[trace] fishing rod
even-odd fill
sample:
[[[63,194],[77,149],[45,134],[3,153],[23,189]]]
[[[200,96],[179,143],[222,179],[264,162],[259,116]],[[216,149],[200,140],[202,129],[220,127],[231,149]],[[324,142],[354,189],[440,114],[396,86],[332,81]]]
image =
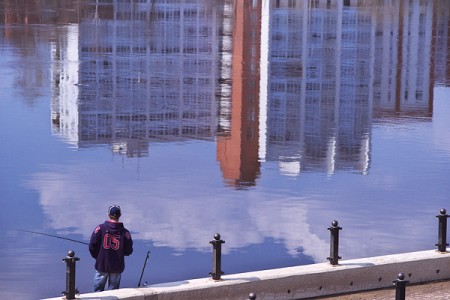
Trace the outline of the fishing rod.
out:
[[[56,235],[50,234],[34,231],[25,230],[17,229],[19,231],[25,232],[42,235],[66,240],[82,244],[89,245],[89,243],[82,241],[77,240],[64,237]]]
[[[139,284],[138,282],[138,287],[140,287],[142,278],[147,262],[149,258],[150,251],[147,251],[146,257],[142,270],[140,277]]]

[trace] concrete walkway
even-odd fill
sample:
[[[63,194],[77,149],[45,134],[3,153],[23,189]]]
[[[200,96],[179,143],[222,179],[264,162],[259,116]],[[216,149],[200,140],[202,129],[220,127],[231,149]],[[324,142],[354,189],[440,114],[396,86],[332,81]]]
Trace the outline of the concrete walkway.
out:
[[[329,263],[325,263],[244,273],[222,276],[221,280],[216,281],[209,278],[203,278],[153,285],[142,288],[126,288],[117,290],[77,295],[77,299],[104,300],[118,299],[137,300],[190,300],[205,299],[224,300],[247,299],[250,292],[256,293],[258,300],[338,299],[346,300],[355,299],[395,299],[395,293],[396,287],[392,284],[400,272],[405,273],[405,279],[409,281],[406,287],[407,299],[450,299],[450,252],[425,251],[339,261],[339,265],[333,266]]]

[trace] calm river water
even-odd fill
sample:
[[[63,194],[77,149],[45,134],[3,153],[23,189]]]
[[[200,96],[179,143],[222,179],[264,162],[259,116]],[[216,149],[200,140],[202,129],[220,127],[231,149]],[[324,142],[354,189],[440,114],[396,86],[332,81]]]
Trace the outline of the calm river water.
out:
[[[212,239],[216,232],[224,239],[222,269],[226,274],[328,261],[330,224],[337,219],[341,227],[340,254],[344,259],[435,249],[439,209],[450,209],[450,95],[449,0],[438,1],[278,1],[208,0],[14,1],[0,0],[0,144],[0,224],[3,232],[0,247],[0,299],[33,299],[59,296],[65,288],[65,265],[62,260],[70,249],[77,255],[77,287],[81,293],[91,292],[94,267],[86,245],[49,236],[20,231],[28,230],[86,242],[95,226],[105,220],[109,204],[121,205],[125,226],[132,232],[136,251],[127,259],[121,287],[137,287],[147,251],[152,251],[142,281],[149,284],[205,277],[212,271]]]

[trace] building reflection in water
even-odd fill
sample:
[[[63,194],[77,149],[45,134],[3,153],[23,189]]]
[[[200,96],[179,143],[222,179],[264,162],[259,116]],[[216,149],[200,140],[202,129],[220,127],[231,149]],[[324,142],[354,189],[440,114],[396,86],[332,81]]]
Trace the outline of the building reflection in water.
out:
[[[214,137],[217,124],[215,103],[218,53],[218,30],[217,26],[220,6],[212,5],[206,7],[200,3],[168,4],[156,0],[136,6],[118,2],[87,9],[94,14],[82,20],[79,27],[79,45],[78,50],[79,70],[74,69],[72,78],[79,76],[76,92],[62,95],[64,87],[59,85],[59,108],[54,109],[54,118],[60,119],[60,128],[71,127],[78,131],[75,141],[79,147],[87,147],[97,144],[112,144],[113,151],[130,156],[148,156],[148,142],[163,142],[193,139],[210,139]],[[76,101],[76,105],[70,105],[74,110],[79,120],[70,119],[66,122],[67,110],[63,109],[62,101],[68,103]],[[64,68],[59,75],[62,81],[65,77]]]
[[[409,117],[431,120],[435,72],[445,79],[448,72],[448,66],[435,67],[435,59],[448,56],[448,29],[444,18],[432,17],[438,10],[433,1],[381,1],[379,6],[369,7],[367,3],[352,1],[253,1],[175,2],[149,0],[137,3],[118,1],[88,6],[78,26],[68,26],[66,38],[53,45],[53,85],[52,118],[54,130],[78,147],[89,147],[100,144],[110,144],[114,152],[130,156],[147,156],[149,143],[198,139],[217,140],[217,156],[225,181],[235,187],[254,186],[260,173],[260,161],[277,161],[282,175],[297,176],[304,171],[317,171],[332,174],[337,170],[351,170],[366,174],[370,167],[371,124],[399,117]],[[447,30],[446,41],[436,41],[436,30]]]
[[[217,138],[217,156],[226,182],[234,186],[248,186],[255,185],[256,179],[260,171],[260,164],[258,158],[258,148],[259,134],[258,130],[259,116],[259,83],[260,79],[259,68],[261,43],[260,38],[261,2],[254,2],[242,0],[236,0],[234,4],[234,24],[232,28],[231,77],[231,109],[225,109],[219,115],[230,123],[227,127],[222,125],[222,130]],[[222,103],[228,99],[222,99]]]
[[[432,112],[433,64],[426,60],[432,56],[433,2],[420,4],[401,1],[385,3],[377,9],[367,10],[348,1],[341,2],[319,1],[308,2],[276,1],[270,13],[269,63],[267,114],[267,151],[265,159],[279,161],[281,171],[288,175],[296,175],[302,170],[322,170],[331,174],[337,169],[352,169],[366,174],[370,164],[370,130],[373,114],[376,121],[394,115],[430,116]]]

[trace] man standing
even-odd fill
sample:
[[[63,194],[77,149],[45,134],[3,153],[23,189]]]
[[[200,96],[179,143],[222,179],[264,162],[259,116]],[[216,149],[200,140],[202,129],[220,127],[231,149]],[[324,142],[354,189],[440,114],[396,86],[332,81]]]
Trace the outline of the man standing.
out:
[[[109,219],[95,228],[91,236],[89,246],[89,250],[92,257],[96,259],[95,266],[96,271],[94,279],[94,291],[104,291],[107,280],[109,289],[118,289],[120,286],[121,274],[124,270],[125,266],[125,261],[124,256],[128,256],[132,254],[133,250],[133,242],[130,233],[119,220],[121,213],[120,206],[114,205],[109,207],[108,212]]]

